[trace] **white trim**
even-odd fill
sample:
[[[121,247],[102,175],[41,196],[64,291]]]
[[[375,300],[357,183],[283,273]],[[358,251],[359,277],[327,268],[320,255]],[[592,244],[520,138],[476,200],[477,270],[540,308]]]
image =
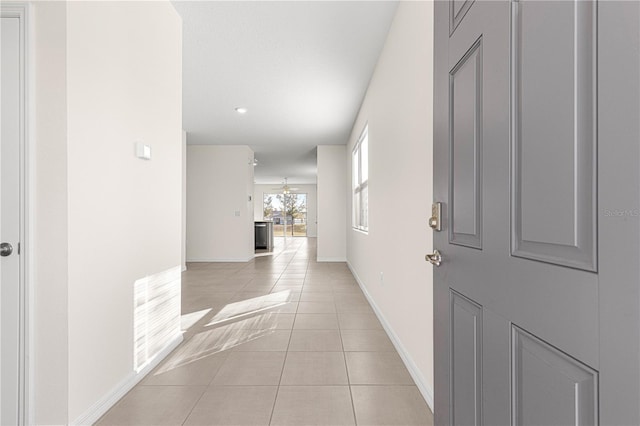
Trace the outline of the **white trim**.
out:
[[[434,404],[433,389],[427,382],[409,353],[404,347],[395,332],[382,313],[369,293],[366,287],[349,261],[347,261],[348,267],[358,283],[361,289],[389,337],[408,370],[416,385],[433,414],[434,411]]]
[[[187,259],[187,263],[216,262],[235,262],[239,263],[244,262],[248,262],[254,259],[256,255],[252,255],[252,256],[245,258],[205,258]]]
[[[36,108],[35,95],[36,91],[35,56],[35,26],[30,23],[33,15],[31,2],[27,3],[21,3],[25,6],[25,133],[24,160],[24,214],[25,232],[24,236],[25,280],[25,336],[24,385],[25,405],[23,413],[23,419],[26,425],[35,423],[35,355],[35,333],[34,329],[35,319],[35,261],[35,239],[33,230],[35,229],[35,212],[36,142],[35,120]]]
[[[73,425],[91,425],[95,423],[127,393],[137,384],[176,348],[183,340],[183,336],[181,332],[176,338],[172,341],[161,351],[138,373],[132,372],[123,380],[81,415],[69,424]]]
[[[25,230],[24,241],[25,271],[25,322],[25,373],[24,382],[25,405],[23,414],[25,424],[35,424],[35,355],[35,332],[34,328],[35,320],[35,281],[35,236],[33,231],[35,227],[35,219],[36,145],[35,132],[36,114],[35,89],[36,85],[35,36],[35,25],[32,25],[32,11],[33,3],[25,3],[25,33],[25,119],[24,176]]]
[[[346,262],[346,258],[344,257],[317,257],[316,261],[319,262]]]

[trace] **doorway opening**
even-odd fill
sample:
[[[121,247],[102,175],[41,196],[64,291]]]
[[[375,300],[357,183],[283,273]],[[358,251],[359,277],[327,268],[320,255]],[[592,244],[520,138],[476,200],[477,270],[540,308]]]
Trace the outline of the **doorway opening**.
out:
[[[296,237],[307,237],[307,193],[265,193],[263,197],[263,207],[264,219],[273,221],[273,228],[274,236],[279,237],[289,236]]]

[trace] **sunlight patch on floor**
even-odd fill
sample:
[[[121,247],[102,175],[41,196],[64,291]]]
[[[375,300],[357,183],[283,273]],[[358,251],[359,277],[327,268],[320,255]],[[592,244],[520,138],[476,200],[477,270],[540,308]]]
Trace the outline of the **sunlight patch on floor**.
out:
[[[158,375],[189,364],[212,355],[266,336],[273,333],[278,315],[270,311],[286,304],[291,296],[291,290],[285,290],[228,304],[203,327],[216,327],[209,330],[198,333],[190,339],[173,354],[153,375]],[[205,309],[191,313],[182,315],[182,331],[186,330],[194,325],[208,314],[212,309]]]
[[[210,312],[213,310],[211,308],[181,315],[181,329],[183,332],[189,329],[199,321]]]
[[[229,321],[231,321],[274,309],[286,304],[292,291],[288,290],[281,291],[228,304],[217,314],[213,318],[206,326],[217,325]]]
[[[153,375],[163,374],[171,370],[184,366],[220,352],[231,349],[237,346],[266,336],[274,332],[274,327],[267,329],[246,329],[244,324],[240,322],[216,328],[196,334],[182,346],[178,348],[175,352]]]

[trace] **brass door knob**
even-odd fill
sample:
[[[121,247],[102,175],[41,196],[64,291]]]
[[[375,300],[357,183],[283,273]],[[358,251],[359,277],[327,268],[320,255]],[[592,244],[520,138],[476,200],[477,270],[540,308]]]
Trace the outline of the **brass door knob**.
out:
[[[433,265],[436,266],[440,266],[442,262],[442,257],[440,252],[436,249],[434,252],[425,256],[425,260],[429,262]]]

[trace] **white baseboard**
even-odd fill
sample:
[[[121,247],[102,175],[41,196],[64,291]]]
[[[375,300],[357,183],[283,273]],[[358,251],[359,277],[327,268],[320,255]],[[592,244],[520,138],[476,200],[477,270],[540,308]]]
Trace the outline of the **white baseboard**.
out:
[[[70,424],[73,425],[91,425],[95,423],[127,393],[137,384],[166,357],[184,340],[181,332],[176,338],[172,341],[161,351],[138,373],[132,372],[107,394],[95,403],[87,410]]]
[[[201,263],[209,262],[213,263],[218,262],[226,262],[235,263],[248,262],[254,259],[255,255],[250,256],[245,258],[205,258],[187,259],[187,263]]]
[[[347,261],[345,257],[317,257],[317,262],[345,262]]]
[[[401,342],[367,290],[367,289],[350,262],[347,261],[347,265],[358,283],[362,291],[370,304],[404,363],[419,390],[433,414],[434,408],[433,389],[427,382],[410,355],[404,347]]]

